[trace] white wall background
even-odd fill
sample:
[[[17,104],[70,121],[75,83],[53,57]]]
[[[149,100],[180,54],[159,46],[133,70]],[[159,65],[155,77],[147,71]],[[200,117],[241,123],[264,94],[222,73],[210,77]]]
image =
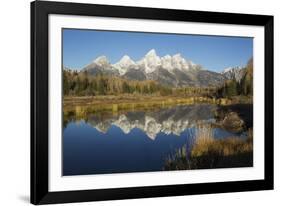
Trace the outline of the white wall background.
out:
[[[29,123],[30,119],[29,115],[30,65],[30,11],[29,0],[2,0],[0,8],[0,115],[0,205],[10,206],[29,205],[29,148],[30,140]],[[268,205],[266,204],[277,205],[281,200],[281,169],[280,162],[281,152],[279,145],[281,146],[281,127],[279,126],[281,122],[281,100],[281,95],[278,91],[281,87],[281,71],[281,62],[279,57],[281,54],[281,18],[280,7],[277,0],[234,0],[230,1],[222,0],[157,0],[91,0],[76,0],[80,2],[104,4],[167,8],[194,10],[202,10],[241,13],[264,14],[275,15],[275,65],[275,177],[275,191],[266,191],[220,194],[188,196],[131,200],[108,201],[104,202],[68,204],[71,205],[110,205],[115,206],[124,205],[126,206],[137,205],[214,205],[218,206],[223,205],[233,206],[242,205]]]

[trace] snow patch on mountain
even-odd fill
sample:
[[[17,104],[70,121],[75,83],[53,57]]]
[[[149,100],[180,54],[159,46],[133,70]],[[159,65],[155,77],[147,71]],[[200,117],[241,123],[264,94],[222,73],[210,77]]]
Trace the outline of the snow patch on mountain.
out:
[[[176,68],[182,71],[184,71],[189,70],[189,66],[187,61],[180,55],[182,54],[175,54],[172,59],[174,68]]]
[[[157,56],[155,49],[151,49],[141,60],[137,62],[138,65],[144,68],[145,73],[151,73],[155,71],[157,67],[161,66],[161,60],[159,56]]]
[[[117,69],[120,75],[124,75],[129,69],[133,67],[136,68],[137,65],[136,64],[128,55],[124,55],[120,60],[120,61],[112,65],[113,67]]]
[[[101,67],[104,66],[109,66],[110,64],[110,63],[106,57],[107,56],[101,56],[97,58],[94,60],[94,63]]]
[[[223,75],[228,79],[233,79],[239,82],[240,82],[243,77],[245,73],[245,69],[243,67],[239,66],[237,67],[228,67],[224,69],[221,73]]]
[[[228,67],[222,70],[224,71],[220,72],[223,74],[228,72],[232,70],[234,68],[232,67]]]

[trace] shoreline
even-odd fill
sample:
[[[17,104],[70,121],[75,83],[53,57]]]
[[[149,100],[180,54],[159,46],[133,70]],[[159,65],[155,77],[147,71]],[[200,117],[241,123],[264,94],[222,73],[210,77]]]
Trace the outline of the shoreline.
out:
[[[108,95],[106,96],[95,96],[91,97],[83,96],[72,96],[63,97],[63,111],[65,114],[69,112],[74,112],[77,114],[84,114],[90,112],[97,112],[108,111],[115,112],[127,110],[133,110],[144,109],[142,110],[157,108],[166,108],[171,106],[180,105],[208,104],[214,104],[224,106],[224,105],[243,104],[252,104],[252,97],[246,96],[237,96],[229,98],[224,98],[204,97],[200,96],[194,97],[165,96],[148,96],[123,95],[121,96]]]

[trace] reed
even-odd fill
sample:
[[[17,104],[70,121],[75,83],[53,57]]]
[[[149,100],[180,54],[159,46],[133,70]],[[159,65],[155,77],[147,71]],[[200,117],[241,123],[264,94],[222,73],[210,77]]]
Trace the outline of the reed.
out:
[[[176,151],[174,155],[168,157],[165,163],[164,170],[198,169],[223,168],[230,167],[249,167],[253,165],[253,136],[252,129],[248,129],[246,140],[241,138],[235,137],[230,137],[223,139],[215,139],[213,135],[213,131],[212,126],[208,125],[206,126],[199,126],[195,134],[195,140],[192,149],[189,151],[183,148],[187,148],[186,145]]]

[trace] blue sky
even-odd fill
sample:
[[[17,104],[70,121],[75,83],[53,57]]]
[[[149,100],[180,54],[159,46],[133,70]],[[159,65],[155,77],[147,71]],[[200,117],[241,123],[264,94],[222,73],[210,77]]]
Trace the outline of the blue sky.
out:
[[[105,55],[111,63],[115,63],[126,54],[130,56],[135,61],[140,60],[150,49],[155,49],[159,57],[168,54],[173,55],[180,52],[184,58],[192,61],[197,64],[201,64],[205,68],[219,72],[223,70],[224,68],[232,66],[242,66],[246,64],[248,60],[253,54],[253,38],[237,37],[211,36],[193,35],[166,34],[135,32],[121,32],[105,31],[87,30],[63,29],[63,64],[68,67],[78,69],[80,69],[91,62],[100,55]]]

